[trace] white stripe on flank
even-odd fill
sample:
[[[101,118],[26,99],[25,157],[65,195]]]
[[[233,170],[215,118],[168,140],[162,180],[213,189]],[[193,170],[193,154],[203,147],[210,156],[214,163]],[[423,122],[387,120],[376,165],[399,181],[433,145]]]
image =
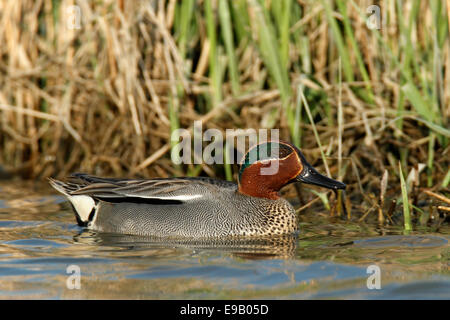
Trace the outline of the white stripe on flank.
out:
[[[83,222],[87,222],[90,214],[95,205],[94,199],[89,196],[83,195],[78,195],[76,196],[68,196],[69,199],[73,205],[78,215]]]
[[[184,195],[170,196],[152,197],[147,197],[150,198],[166,200],[175,200],[186,201],[195,199],[203,197],[203,195],[199,194],[195,195]]]

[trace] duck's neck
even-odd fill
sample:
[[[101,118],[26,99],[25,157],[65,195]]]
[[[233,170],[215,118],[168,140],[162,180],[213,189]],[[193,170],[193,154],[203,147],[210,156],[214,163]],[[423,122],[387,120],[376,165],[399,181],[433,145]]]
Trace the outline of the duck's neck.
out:
[[[257,184],[253,182],[251,184],[244,181],[239,184],[238,192],[242,194],[243,194],[254,197],[272,199],[270,200],[275,200],[279,198],[279,194],[278,190],[273,190],[263,183],[259,183]]]
[[[267,175],[263,175],[261,168],[265,167],[269,164],[265,163],[255,163],[245,169],[240,176],[239,187],[238,191],[242,194],[255,197],[264,198],[275,200],[279,198],[279,191],[283,185],[288,181],[279,171],[277,174]]]

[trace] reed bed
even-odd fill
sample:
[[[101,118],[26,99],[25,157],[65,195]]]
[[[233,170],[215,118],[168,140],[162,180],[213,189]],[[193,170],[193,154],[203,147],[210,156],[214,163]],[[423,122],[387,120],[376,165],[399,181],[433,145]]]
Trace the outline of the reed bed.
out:
[[[25,178],[61,177],[77,170],[107,176],[166,177],[176,175],[205,175],[234,179],[238,168],[230,165],[174,165],[170,158],[172,131],[181,128],[191,128],[194,120],[203,120],[203,129],[214,128],[224,131],[228,128],[279,128],[283,139],[296,143],[319,170],[347,182],[347,215],[363,220],[372,215],[380,222],[392,222],[396,207],[408,200],[407,210],[417,222],[445,221],[448,211],[450,172],[450,41],[449,37],[450,1],[376,1],[380,12],[379,29],[369,29],[366,22],[373,13],[366,13],[373,1],[242,0],[96,1],[9,0],[0,2],[0,163],[3,171]],[[304,193],[301,210],[319,199],[327,205],[327,192]],[[431,206],[424,210],[424,201]]]

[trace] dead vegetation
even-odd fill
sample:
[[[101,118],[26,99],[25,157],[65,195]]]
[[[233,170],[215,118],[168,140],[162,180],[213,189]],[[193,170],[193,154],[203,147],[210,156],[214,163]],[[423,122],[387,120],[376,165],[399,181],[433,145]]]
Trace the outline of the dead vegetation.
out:
[[[176,166],[170,160],[171,132],[178,128],[191,128],[194,120],[203,120],[203,129],[216,128],[224,132],[228,128],[280,128],[282,139],[292,141],[301,147],[308,159],[323,172],[327,171],[321,158],[322,150],[331,175],[346,181],[354,210],[375,216],[380,222],[389,221],[394,200],[400,200],[399,161],[406,177],[410,174],[408,192],[413,210],[421,206],[420,200],[436,199],[434,209],[448,213],[448,207],[443,209],[449,193],[450,44],[449,33],[450,8],[444,2],[380,1],[382,21],[380,30],[370,30],[366,25],[368,1],[335,1],[247,1],[95,1],[9,0],[0,3],[0,164],[6,172],[25,178],[61,177],[77,171],[107,176],[138,176],[207,175],[231,178],[237,168],[205,164]],[[308,106],[299,99],[301,92],[305,96]],[[422,193],[425,187],[433,193]]]

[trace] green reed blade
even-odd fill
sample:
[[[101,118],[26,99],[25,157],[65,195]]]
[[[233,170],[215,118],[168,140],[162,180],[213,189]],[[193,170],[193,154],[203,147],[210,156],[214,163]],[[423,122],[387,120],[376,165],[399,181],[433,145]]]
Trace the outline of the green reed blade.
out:
[[[186,45],[189,40],[190,36],[189,32],[192,27],[191,22],[193,17],[194,11],[195,0],[185,0],[181,2],[179,23],[178,31],[179,35],[178,40],[178,44],[182,58],[186,58],[186,49],[187,51]]]
[[[350,20],[347,13],[346,5],[343,0],[339,0],[335,3],[337,3],[339,10],[343,17],[343,21],[345,30],[345,34],[346,34],[356,57],[356,60],[362,77],[365,83],[366,89],[368,92],[368,96],[370,100],[369,102],[374,102],[374,96],[371,85],[370,78],[367,71],[360,51],[354,35]]]
[[[450,170],[449,168],[442,182],[441,187],[443,188],[447,188],[447,187],[450,183]]]
[[[209,58],[209,76],[212,87],[212,103],[213,107],[216,107],[222,99],[221,82],[220,66],[218,56],[218,45],[216,35],[216,22],[214,16],[212,5],[212,0],[205,0],[204,2],[206,17],[207,35],[210,43]]]
[[[219,0],[219,15],[221,27],[222,34],[228,59],[228,64],[231,83],[232,91],[234,96],[239,95],[240,91],[238,68],[235,52],[231,19],[230,12],[227,0]]]
[[[322,0],[321,2],[325,10],[326,15],[332,32],[334,37],[334,40],[338,49],[339,55],[341,56],[343,69],[345,77],[348,82],[354,82],[354,76],[349,53],[348,52],[347,47],[344,42],[343,37],[336,21],[333,15],[333,11],[331,6],[331,2],[327,0]]]
[[[403,205],[404,225],[404,230],[408,232],[413,230],[412,229],[411,218],[410,211],[407,188],[404,177],[403,175],[401,162],[399,161],[398,163],[400,180],[401,184],[402,199]]]
[[[262,56],[263,60],[269,71],[269,73],[279,88],[284,108],[287,111],[289,102],[290,102],[291,94],[290,82],[286,68],[283,66],[279,48],[276,40],[274,28],[267,19],[267,11],[264,6],[261,6],[257,0],[249,0],[250,8],[254,15],[254,19],[250,20],[258,34],[258,42],[259,50]],[[287,112],[288,122],[288,123],[293,124],[293,116],[291,112]]]

